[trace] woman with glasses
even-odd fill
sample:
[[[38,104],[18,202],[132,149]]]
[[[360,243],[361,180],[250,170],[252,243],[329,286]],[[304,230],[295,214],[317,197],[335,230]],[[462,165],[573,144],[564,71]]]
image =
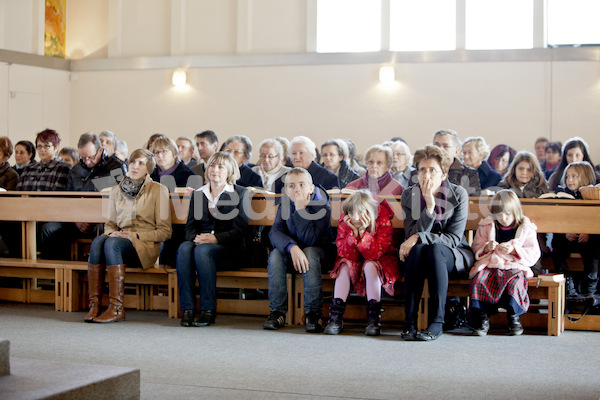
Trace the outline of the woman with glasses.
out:
[[[332,139],[323,144],[321,148],[321,153],[322,165],[337,176],[340,184],[340,189],[344,188],[351,182],[360,178],[359,173],[349,166],[346,160],[348,157],[348,147],[345,141],[337,139]]]
[[[103,235],[96,237],[91,244],[88,266],[89,298],[90,310],[84,318],[85,322],[105,323],[118,321],[125,318],[123,303],[124,291],[124,280],[126,267],[147,269],[153,267],[161,249],[161,242],[166,241],[171,235],[170,199],[167,188],[151,179],[149,173],[155,166],[155,161],[152,153],[144,149],[137,149],[131,155],[129,161],[129,171],[119,185],[113,186],[109,194],[108,216]],[[109,306],[101,315],[100,308],[105,275],[108,277],[109,295]]]
[[[245,187],[253,187],[262,188],[263,184],[260,175],[253,171],[247,163],[247,161],[251,158],[252,152],[252,143],[248,137],[241,135],[236,135],[228,138],[224,143],[221,150],[231,154],[237,163],[239,170],[240,176],[236,183],[237,185]]]
[[[398,181],[394,179],[390,173],[390,169],[393,161],[393,155],[390,147],[379,145],[374,145],[369,148],[365,154],[365,158],[367,166],[367,172],[364,177],[349,183],[346,187],[350,189],[368,189],[374,196],[381,195],[394,195],[398,196],[402,194],[404,188]]]
[[[447,152],[436,146],[429,145],[413,154],[418,173],[418,183],[406,189],[401,198],[406,239],[400,246],[399,254],[400,260],[405,262],[405,330],[401,333],[402,339],[428,341],[437,339],[442,333],[449,276],[467,276],[467,272],[474,261],[474,255],[468,244],[464,234],[468,215],[468,194],[463,187],[450,183],[447,179],[449,169],[453,161]],[[428,328],[420,332],[416,331],[417,314],[425,278],[428,279],[432,319]]]
[[[60,136],[55,130],[47,129],[37,134],[35,142],[37,151],[40,159],[40,163],[33,163],[28,165],[23,172],[17,185],[17,190],[28,191],[60,191],[65,190],[67,183],[70,169],[70,165],[64,163],[56,156],[59,148],[60,142]]]
[[[274,193],[274,184],[277,179],[291,169],[290,167],[285,167],[282,163],[284,159],[284,150],[282,144],[275,139],[266,139],[259,144],[259,164],[253,167],[252,170],[260,176],[263,184],[263,188]]]
[[[405,188],[410,186],[414,183],[413,179],[415,168],[411,165],[412,161],[412,155],[407,144],[399,140],[390,143],[389,146],[393,153],[393,160],[390,172],[393,178],[399,182]]]

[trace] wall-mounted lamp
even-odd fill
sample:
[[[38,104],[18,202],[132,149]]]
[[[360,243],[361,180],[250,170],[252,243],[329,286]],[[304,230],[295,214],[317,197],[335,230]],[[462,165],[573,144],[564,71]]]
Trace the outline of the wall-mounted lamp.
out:
[[[187,78],[186,76],[186,72],[181,70],[180,70],[173,72],[172,80],[172,84],[176,87],[182,87],[186,85]]]
[[[395,70],[394,66],[390,65],[385,65],[380,68],[379,73],[379,79],[381,83],[391,83],[395,81]]]

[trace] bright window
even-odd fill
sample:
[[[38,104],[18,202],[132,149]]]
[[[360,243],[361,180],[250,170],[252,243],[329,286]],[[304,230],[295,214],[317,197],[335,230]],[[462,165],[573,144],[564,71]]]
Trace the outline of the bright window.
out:
[[[533,0],[466,0],[465,48],[470,49],[524,49],[533,47]]]
[[[455,50],[456,46],[456,0],[391,0],[390,7],[390,50],[397,51]]]
[[[318,0],[317,11],[317,52],[323,53],[328,52],[365,52],[381,50],[381,0]]]
[[[547,41],[549,45],[567,45],[590,44],[600,44],[600,1],[596,0],[547,0],[547,21],[548,25],[547,36]]]

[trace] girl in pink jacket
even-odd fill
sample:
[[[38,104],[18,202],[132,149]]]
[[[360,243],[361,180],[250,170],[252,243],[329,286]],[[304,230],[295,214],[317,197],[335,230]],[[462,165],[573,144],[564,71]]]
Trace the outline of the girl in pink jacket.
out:
[[[472,247],[477,261],[470,271],[469,277],[472,279],[470,287],[471,303],[471,315],[474,332],[481,336],[486,335],[489,329],[488,315],[497,313],[499,306],[507,310],[509,335],[521,335],[523,331],[519,316],[528,310],[529,303],[527,278],[534,277],[531,268],[541,256],[536,233],[537,228],[523,213],[520,201],[515,193],[509,190],[501,190],[493,197],[490,210],[492,215],[480,221]]]

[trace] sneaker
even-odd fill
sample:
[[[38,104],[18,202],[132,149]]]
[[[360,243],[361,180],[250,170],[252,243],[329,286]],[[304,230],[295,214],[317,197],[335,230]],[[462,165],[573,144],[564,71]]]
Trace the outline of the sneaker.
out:
[[[473,328],[473,333],[478,336],[486,336],[490,328],[489,319],[485,317],[477,327]]]
[[[305,331],[311,333],[320,333],[324,331],[323,325],[323,321],[320,313],[315,311],[310,311],[306,316],[306,320]]]
[[[269,316],[263,325],[263,329],[270,330],[276,330],[284,326],[285,324],[285,314],[282,313],[278,311],[271,311],[270,315]]]
[[[522,334],[524,330],[522,324],[521,324],[519,316],[514,314],[509,314],[508,317],[508,329],[509,335],[514,336],[518,336]]]

